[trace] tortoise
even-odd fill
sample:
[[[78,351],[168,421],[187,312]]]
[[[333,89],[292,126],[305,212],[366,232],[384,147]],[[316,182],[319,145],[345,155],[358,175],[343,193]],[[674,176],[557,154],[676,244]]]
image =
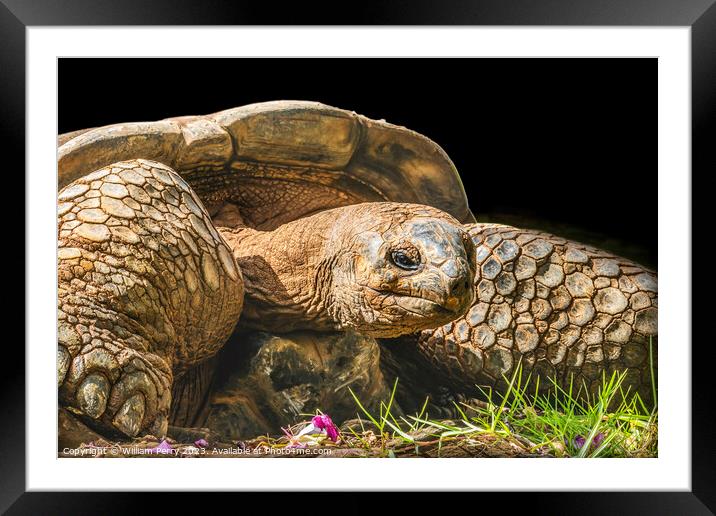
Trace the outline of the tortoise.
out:
[[[588,246],[540,231],[520,229],[506,225],[473,223],[466,226],[477,249],[478,272],[474,280],[477,297],[467,314],[438,328],[392,338],[363,339],[296,332],[252,335],[243,332],[237,337],[243,346],[226,346],[205,417],[188,426],[206,426],[217,436],[235,440],[275,432],[280,426],[318,408],[329,412],[338,422],[356,417],[356,405],[348,386],[366,407],[377,414],[380,403],[393,397],[393,415],[421,412],[428,397],[428,410],[432,417],[461,418],[456,402],[470,404],[484,400],[491,390],[506,394],[511,378],[520,373],[520,382],[529,392],[553,390],[553,382],[578,397],[592,396],[603,386],[603,374],[623,373],[622,389],[613,400],[614,405],[637,392],[647,407],[655,403],[653,387],[657,380],[657,276],[631,261]],[[397,392],[390,393],[397,379]]]
[[[478,272],[475,277],[476,300],[465,315],[443,326],[385,342],[381,349],[384,373],[388,381],[399,376],[403,382],[402,400],[413,408],[424,401],[417,386],[425,382],[419,371],[430,369],[433,392],[449,391],[446,402],[452,406],[455,398],[482,397],[492,389],[504,395],[514,375],[521,374],[520,382],[533,392],[536,387],[542,394],[558,386],[578,398],[596,395],[607,377],[622,372],[622,391],[614,398],[614,404],[637,393],[646,406],[654,405],[657,380],[657,313],[658,301],[656,272],[605,251],[544,232],[491,223],[475,223],[465,225],[476,247]],[[446,415],[455,418],[455,410],[451,406]]]
[[[568,373],[592,382],[601,371],[625,367],[638,390],[646,392],[646,339],[656,335],[656,278],[653,272],[603,251],[535,231],[476,223],[454,164],[437,144],[414,131],[315,102],[281,101],[249,105],[209,115],[180,117],[155,122],[119,124],[69,133],[58,137],[58,387],[60,404],[97,431],[133,437],[143,432],[166,436],[168,425],[193,426],[212,419],[223,393],[211,384],[217,362],[230,369],[241,365],[223,361],[227,340],[271,342],[311,342],[360,360],[366,392],[374,394],[385,390],[376,356],[380,353],[387,376],[442,379],[464,392],[476,383],[498,386],[520,361],[524,368],[566,381]],[[296,386],[284,381],[270,386],[289,398]],[[354,371],[356,364],[344,359],[329,367]],[[302,343],[292,347],[301,356],[310,346]],[[256,404],[249,395],[230,399]]]
[[[170,412],[189,420],[203,396],[204,362],[219,351],[236,325],[267,330],[355,331],[367,336],[393,337],[449,322],[466,311],[473,300],[474,246],[457,218],[425,203],[431,195],[439,206],[464,219],[469,216],[458,176],[446,157],[430,140],[406,130],[315,103],[278,102],[248,106],[203,117],[185,117],[157,122],[109,126],[60,137],[58,156],[59,191],[58,222],[58,379],[60,403],[100,430],[134,436],[142,430],[160,436],[166,433]]]

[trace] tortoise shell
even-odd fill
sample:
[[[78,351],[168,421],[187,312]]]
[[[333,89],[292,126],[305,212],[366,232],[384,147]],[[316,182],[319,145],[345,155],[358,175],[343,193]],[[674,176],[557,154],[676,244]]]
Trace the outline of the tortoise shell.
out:
[[[176,170],[192,186],[213,216],[228,203],[236,205],[245,224],[265,231],[318,211],[362,202],[389,201],[431,205],[449,213],[462,223],[474,222],[458,172],[446,153],[433,141],[411,130],[316,102],[294,101],[276,101],[248,105],[204,116],[184,116],[152,122],[123,123],[71,132],[58,137],[58,178],[59,188],[95,170],[123,160],[140,158],[162,162]]]

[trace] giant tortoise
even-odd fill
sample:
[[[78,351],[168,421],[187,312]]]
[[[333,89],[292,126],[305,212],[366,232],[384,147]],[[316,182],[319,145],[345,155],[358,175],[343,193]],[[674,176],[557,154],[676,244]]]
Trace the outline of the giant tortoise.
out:
[[[652,272],[606,252],[540,232],[475,222],[456,169],[440,146],[414,131],[314,102],[279,101],[250,105],[205,116],[185,116],[156,122],[119,124],[60,135],[58,142],[58,384],[60,404],[98,432],[132,437],[142,432],[165,436],[169,423],[180,426],[212,424],[233,435],[257,430],[256,425],[242,425],[240,419],[260,420],[268,398],[279,396],[298,413],[321,401],[330,405],[319,384],[340,390],[352,385],[372,397],[384,389],[378,356],[382,350],[385,374],[407,378],[408,385],[443,382],[466,392],[477,384],[499,388],[515,367],[564,383],[575,377],[593,387],[601,372],[625,368],[631,385],[648,397],[648,342],[656,333],[656,278]],[[214,382],[216,368],[224,369],[224,383]],[[261,351],[252,358],[239,350],[243,347]],[[308,367],[321,374],[293,374]],[[290,359],[274,359],[280,347]]]

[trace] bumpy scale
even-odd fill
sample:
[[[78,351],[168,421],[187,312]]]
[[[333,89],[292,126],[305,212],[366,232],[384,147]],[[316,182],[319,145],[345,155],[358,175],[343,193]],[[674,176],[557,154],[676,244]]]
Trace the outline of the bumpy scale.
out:
[[[532,373],[532,382],[539,376],[541,387],[550,387],[549,377],[555,379],[564,387],[572,380],[576,389],[586,384],[589,392],[595,392],[601,383],[602,372],[626,371],[625,387],[630,387],[648,401],[652,397],[649,361],[650,348],[656,368],[657,302],[657,280],[655,274],[627,260],[598,249],[562,239],[546,233],[493,224],[466,225],[476,247],[477,273],[475,277],[476,301],[465,316],[434,330],[423,331],[419,338],[419,350],[439,368],[464,385],[504,386],[504,376],[509,377],[521,361],[524,375]]]
[[[217,352],[230,334],[242,309],[243,289],[241,275],[226,243],[214,228],[204,208],[181,177],[170,169],[156,162],[133,160],[103,168],[70,184],[59,193],[58,220],[58,383],[61,403],[100,429],[134,436],[143,430],[159,435],[165,435],[173,378]]]

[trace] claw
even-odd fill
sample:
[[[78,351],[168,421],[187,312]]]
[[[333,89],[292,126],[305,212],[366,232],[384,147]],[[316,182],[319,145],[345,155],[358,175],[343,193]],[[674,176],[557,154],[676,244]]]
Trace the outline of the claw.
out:
[[[108,375],[108,379],[113,383],[115,382],[120,370],[117,358],[110,352],[103,348],[96,348],[84,354],[81,362],[83,367],[88,370],[99,370],[104,372]]]
[[[58,387],[62,384],[65,378],[70,362],[71,358],[69,353],[64,346],[58,345],[57,352],[57,375]]]
[[[126,400],[113,419],[113,423],[116,428],[125,434],[132,437],[136,435],[139,431],[144,417],[145,409],[145,402],[143,394],[137,393]]]
[[[151,376],[145,372],[137,371],[123,375],[121,378],[114,386],[110,403],[112,411],[135,394],[139,393],[143,394],[144,412],[149,412],[150,418],[152,413],[156,411],[157,403],[157,390],[155,385]]]
[[[83,381],[78,390],[77,395],[77,401],[83,413],[94,419],[99,418],[104,412],[107,403],[109,388],[109,383],[104,375],[95,373],[90,375]]]

